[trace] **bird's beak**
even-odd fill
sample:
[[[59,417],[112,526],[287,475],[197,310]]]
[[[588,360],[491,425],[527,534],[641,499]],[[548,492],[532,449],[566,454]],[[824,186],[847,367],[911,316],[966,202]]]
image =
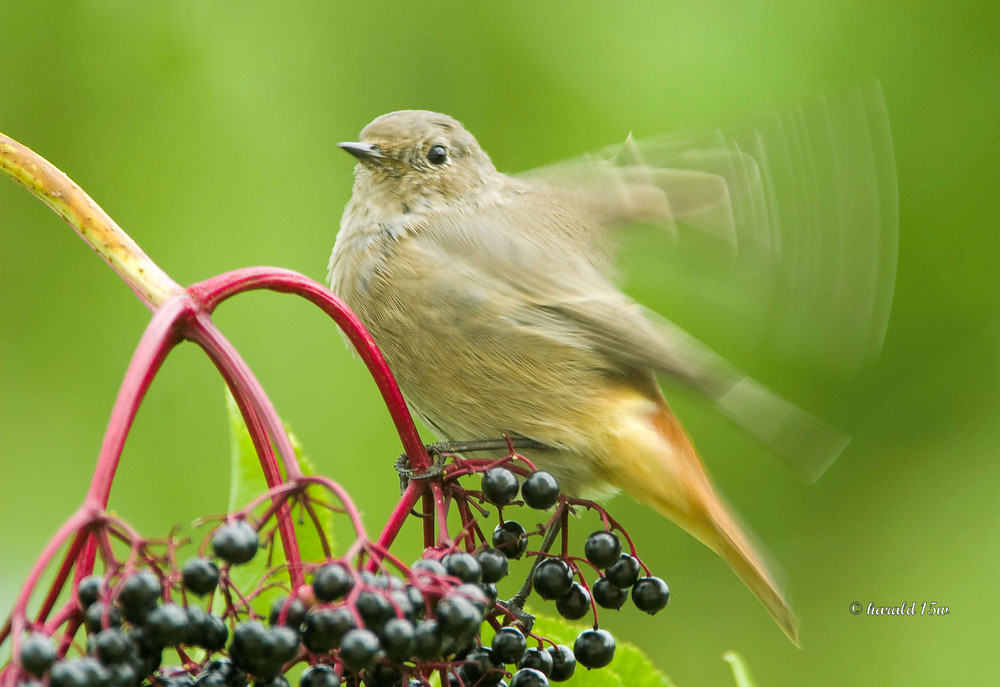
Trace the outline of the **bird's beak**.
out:
[[[366,143],[356,142],[342,142],[337,145],[355,157],[362,161],[368,161],[381,159],[385,157],[375,145]]]

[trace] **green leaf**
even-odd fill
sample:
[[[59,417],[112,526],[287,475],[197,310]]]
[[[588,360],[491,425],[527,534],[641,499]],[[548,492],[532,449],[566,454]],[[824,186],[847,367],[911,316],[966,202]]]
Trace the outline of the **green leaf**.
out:
[[[268,489],[257,453],[235,399],[227,388],[226,395],[227,412],[230,422],[230,466],[231,472],[229,512],[239,510]],[[325,558],[311,518],[293,519],[302,561],[319,561]],[[230,575],[240,590],[253,590],[267,569],[267,552],[261,551],[251,562],[231,568]],[[308,475],[315,474],[315,467],[304,453],[301,444],[288,426],[284,425],[303,474]],[[325,508],[317,508],[316,513],[321,527],[332,549],[334,545],[333,532],[333,513]],[[261,594],[253,603],[254,611],[261,615],[267,613],[273,600],[285,594],[280,590],[274,589]],[[283,550],[276,536],[274,549],[270,557],[272,567],[281,565],[285,560]],[[318,487],[312,486],[308,490],[323,502],[326,496]]]
[[[756,684],[743,658],[736,652],[730,651],[723,655],[723,660],[730,664],[737,687],[756,687]]]
[[[588,670],[578,665],[576,672],[568,683],[574,687],[677,687],[674,683],[654,666],[638,647],[616,639],[616,650],[614,659],[608,667],[596,670]],[[589,627],[546,616],[537,615],[533,631],[571,648],[577,636]]]

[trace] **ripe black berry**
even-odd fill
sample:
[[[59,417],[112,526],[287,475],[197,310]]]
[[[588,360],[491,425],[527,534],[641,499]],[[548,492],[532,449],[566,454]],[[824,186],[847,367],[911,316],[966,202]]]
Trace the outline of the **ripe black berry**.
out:
[[[341,681],[335,671],[330,666],[323,664],[318,664],[308,668],[302,672],[300,679],[300,687],[340,687]]]
[[[391,618],[384,626],[379,636],[381,646],[385,651],[387,656],[393,660],[402,661],[409,659],[413,652],[415,643],[414,636],[414,626],[409,620],[398,618]]]
[[[213,550],[218,557],[231,564],[237,564],[246,563],[254,557],[258,549],[259,543],[258,534],[249,522],[242,520],[225,524],[218,529],[213,536],[212,541]]]
[[[112,664],[106,666],[109,674],[109,680],[108,687],[138,687],[142,677],[139,673],[139,665],[134,659],[129,661]]]
[[[209,651],[217,651],[224,648],[228,639],[228,627],[222,619],[208,613],[202,608],[190,605],[186,610],[188,618],[188,628],[187,637],[184,643],[201,647]]]
[[[645,577],[637,581],[632,589],[632,601],[641,610],[652,615],[663,609],[667,604],[669,597],[669,589],[665,582],[657,577]]]
[[[366,628],[374,632],[380,632],[387,621],[396,614],[390,601],[381,593],[375,591],[367,590],[358,594],[355,605],[363,621]]]
[[[556,608],[562,617],[572,620],[576,620],[582,618],[591,610],[590,595],[584,587],[578,583],[573,583],[567,592],[558,598],[556,602]]]
[[[483,618],[483,608],[464,596],[450,595],[439,602],[437,609],[437,616],[439,624],[444,633],[458,639],[462,639],[470,636],[478,630]]]
[[[548,687],[549,681],[545,674],[536,669],[528,668],[524,668],[517,671],[514,675],[510,683],[510,687]]]
[[[593,597],[596,603],[603,608],[619,610],[628,598],[628,589],[621,589],[611,583],[606,576],[596,581],[592,588]]]
[[[448,574],[458,578],[463,582],[468,583],[479,583],[482,578],[482,572],[476,557],[468,553],[461,552],[448,555],[443,559],[443,563]]]
[[[526,551],[528,544],[526,532],[518,522],[508,520],[497,526],[492,534],[492,546],[506,555],[508,559],[518,559]]]
[[[502,665],[496,660],[491,649],[484,647],[480,647],[472,651],[466,656],[462,667],[466,680],[466,684],[475,684],[484,686],[491,685],[497,685],[503,677]]]
[[[218,584],[219,578],[219,570],[214,562],[206,558],[196,557],[187,561],[182,570],[182,578],[185,588],[197,595],[201,596],[206,595],[214,591]]]
[[[611,634],[603,629],[583,631],[577,638],[574,644],[573,653],[580,664],[588,668],[599,668],[607,666],[613,659],[615,651],[615,642]]]
[[[108,628],[94,635],[89,645],[91,652],[105,665],[124,662],[131,657],[133,650],[132,641],[118,628]]]
[[[133,624],[141,624],[145,619],[147,614],[154,608],[162,590],[160,582],[155,574],[147,570],[143,570],[135,573],[128,577],[122,586],[117,598],[117,602],[125,619]]]
[[[489,501],[499,506],[509,505],[517,496],[519,485],[516,475],[505,467],[494,467],[483,474],[481,486],[483,493]]]
[[[546,510],[552,507],[557,502],[559,494],[558,483],[550,473],[543,471],[535,471],[525,481],[521,490],[522,496],[526,504],[533,509]]]
[[[304,603],[298,598],[293,598],[289,604],[289,597],[281,597],[274,602],[268,616],[268,621],[271,626],[283,625],[297,630],[301,626],[305,619],[307,609]],[[280,623],[281,617],[283,610],[285,613],[284,623]],[[286,612],[285,610],[286,603],[288,607]]]
[[[81,658],[59,661],[53,665],[50,672],[49,683],[50,687],[102,687],[109,682],[110,676],[106,668],[93,658]]]
[[[507,557],[497,549],[491,548],[487,548],[480,551],[476,554],[476,559],[480,566],[483,583],[496,583],[508,574],[509,565]]]
[[[160,646],[169,647],[177,646],[186,640],[188,632],[188,616],[185,608],[173,603],[167,603],[153,609],[146,617],[145,626],[153,640]]]
[[[298,654],[300,638],[297,631],[289,627],[280,626],[272,628],[267,632],[264,657],[267,667],[279,673],[283,665],[294,658]]]
[[[313,591],[317,599],[326,602],[335,601],[345,596],[353,588],[354,578],[346,567],[338,563],[332,563],[321,567],[314,572],[313,583]]]
[[[94,634],[106,627],[120,627],[121,623],[121,617],[120,613],[116,607],[107,605],[101,602],[97,602],[89,606],[85,612],[84,623],[88,633]]]
[[[437,621],[432,619],[425,619],[417,624],[414,630],[414,642],[413,655],[418,658],[425,660],[429,660],[440,656],[443,643],[443,639],[440,627]]]
[[[49,638],[40,634],[31,634],[21,644],[19,656],[22,667],[28,672],[39,677],[53,666],[56,655]]]
[[[368,667],[365,671],[364,684],[368,687],[399,687],[403,678],[403,674],[401,670],[395,666],[387,663],[380,662]]]
[[[552,658],[552,671],[549,675],[550,680],[558,682],[566,681],[574,674],[577,662],[572,650],[563,644],[548,648],[547,652]]]
[[[267,630],[263,624],[257,621],[246,621],[235,626],[229,648],[230,658],[236,667],[251,672],[255,669],[258,659],[266,652],[267,638]]]
[[[605,577],[618,588],[625,589],[632,586],[638,580],[640,573],[640,565],[637,559],[627,554],[623,554],[616,563],[607,568],[605,572]]]
[[[498,600],[499,596],[496,584],[490,583],[479,585],[480,589],[484,592],[488,602],[486,607],[491,608],[495,606]]]
[[[254,687],[289,687],[289,683],[286,677],[277,673],[265,679],[257,678],[254,682]]]
[[[551,675],[553,667],[553,660],[552,656],[549,652],[539,648],[530,648],[525,651],[521,658],[516,664],[519,669],[529,668],[537,670],[547,676]]]
[[[376,634],[366,629],[354,629],[345,634],[341,642],[340,655],[346,667],[351,670],[360,671],[369,665],[375,657],[380,647]]]
[[[517,629],[513,627],[502,627],[495,635],[492,641],[491,646],[495,660],[500,663],[507,664],[514,664],[518,662],[523,655],[526,649],[526,640],[523,634]]]
[[[588,561],[598,569],[603,570],[614,564],[619,560],[622,549],[621,543],[617,536],[610,532],[604,530],[592,533],[585,542],[585,554]]]
[[[415,572],[422,571],[431,573],[437,575],[443,575],[448,574],[441,562],[435,559],[426,558],[416,561],[410,568]]]
[[[77,596],[81,609],[87,609],[99,600],[103,581],[101,577],[96,575],[91,575],[81,580],[77,589]]]
[[[307,614],[303,629],[303,642],[308,649],[316,653],[326,653],[339,646],[342,637],[349,631],[357,627],[352,613],[346,606],[333,609],[311,611]]]
[[[533,577],[534,588],[543,599],[555,599],[566,593],[573,583],[573,573],[569,565],[560,558],[550,558],[541,562],[535,570]]]

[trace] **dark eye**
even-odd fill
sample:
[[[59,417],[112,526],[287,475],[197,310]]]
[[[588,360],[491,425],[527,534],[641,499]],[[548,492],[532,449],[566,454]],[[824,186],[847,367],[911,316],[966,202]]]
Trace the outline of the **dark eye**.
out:
[[[430,163],[436,165],[443,165],[447,160],[447,152],[444,146],[440,145],[435,145],[430,148],[427,154],[427,158]]]

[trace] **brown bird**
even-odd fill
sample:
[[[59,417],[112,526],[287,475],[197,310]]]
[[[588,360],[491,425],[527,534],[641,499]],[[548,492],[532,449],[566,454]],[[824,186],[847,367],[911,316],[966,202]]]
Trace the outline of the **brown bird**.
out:
[[[578,496],[620,489],[660,512],[719,554],[757,596],[791,640],[797,643],[797,620],[760,556],[717,494],[691,442],[665,400],[655,374],[702,393],[726,415],[767,443],[792,452],[808,450],[825,457],[837,454],[846,442],[842,436],[739,372],[679,328],[636,304],[613,284],[609,228],[638,221],[672,222],[727,205],[735,182],[708,172],[654,169],[639,159],[638,149],[627,146],[617,160],[594,160],[533,179],[500,174],[472,135],[451,117],[427,111],[398,111],[377,118],[362,130],[360,142],[339,144],[358,159],[352,198],[346,208],[328,268],[331,286],[361,318],[384,353],[412,410],[444,440],[462,440],[516,436],[534,440],[546,448],[523,451],[535,464],[555,475],[564,493]],[[753,161],[740,160],[748,184],[753,184]]]

